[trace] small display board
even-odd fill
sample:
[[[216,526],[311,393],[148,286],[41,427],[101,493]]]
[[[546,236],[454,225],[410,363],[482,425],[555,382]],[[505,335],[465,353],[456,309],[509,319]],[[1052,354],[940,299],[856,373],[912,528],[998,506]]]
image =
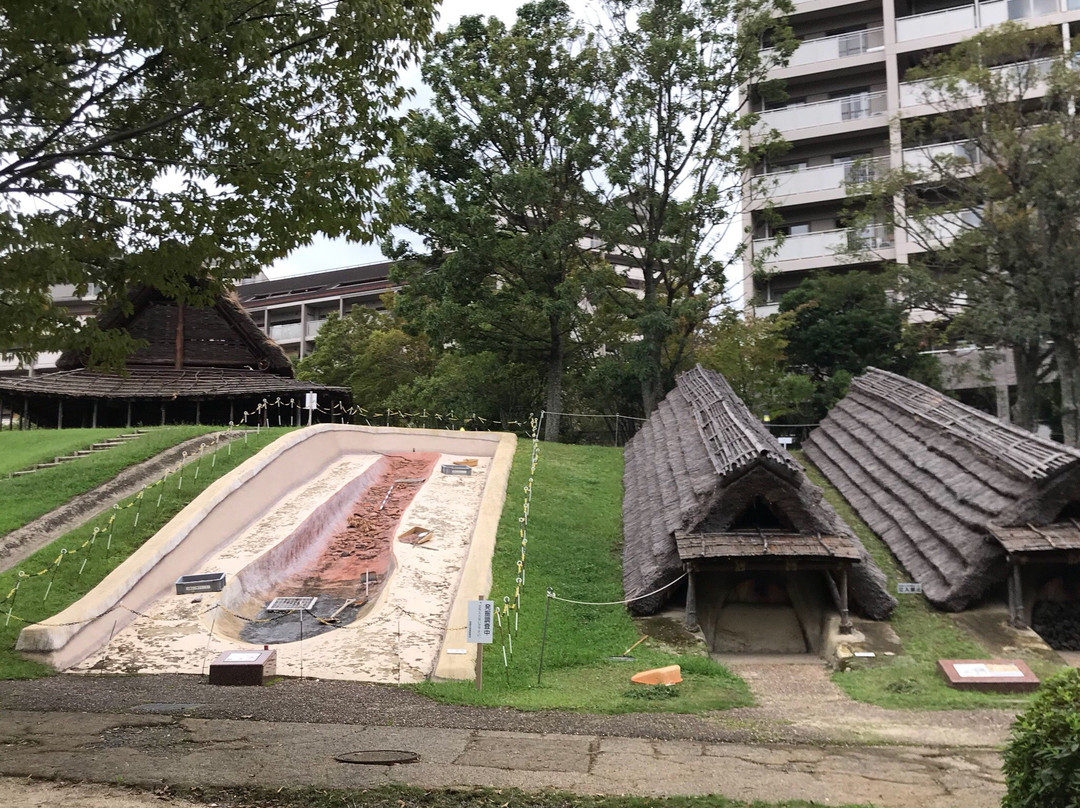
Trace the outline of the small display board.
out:
[[[909,582],[897,582],[897,594],[922,594],[922,587],[921,583]]]
[[[443,464],[441,467],[441,473],[445,475],[471,476],[473,470],[471,466],[456,464]]]
[[[211,664],[209,682],[213,685],[237,685],[260,686],[265,683],[266,679],[276,674],[276,651],[271,649],[265,650],[235,650],[222,652]]]
[[[318,405],[318,397],[316,392],[307,392],[305,395],[305,409],[312,410],[316,409]]]
[[[224,589],[226,581],[226,575],[223,571],[216,573],[192,574],[182,576],[175,581],[176,595],[181,595],[206,592],[218,592]]]
[[[467,617],[467,643],[477,643],[488,644],[493,642],[494,618],[494,600],[470,600],[468,604]]]
[[[317,597],[275,597],[266,607],[266,612],[278,612],[309,611],[314,607],[318,599]]]
[[[939,660],[938,664],[939,668],[952,688],[971,690],[984,690],[998,692],[1026,692],[1035,690],[1039,684],[1039,680],[1025,663],[1017,659],[997,659],[993,660]]]

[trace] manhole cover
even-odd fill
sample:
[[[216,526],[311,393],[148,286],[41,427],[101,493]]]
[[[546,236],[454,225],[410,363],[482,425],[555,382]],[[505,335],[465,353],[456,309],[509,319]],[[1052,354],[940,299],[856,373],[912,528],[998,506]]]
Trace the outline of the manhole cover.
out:
[[[389,765],[413,763],[419,761],[419,755],[415,752],[396,750],[361,750],[334,756],[334,760],[343,763],[378,765]]]
[[[309,611],[314,607],[318,599],[317,597],[276,597],[266,607],[266,612],[274,612]]]

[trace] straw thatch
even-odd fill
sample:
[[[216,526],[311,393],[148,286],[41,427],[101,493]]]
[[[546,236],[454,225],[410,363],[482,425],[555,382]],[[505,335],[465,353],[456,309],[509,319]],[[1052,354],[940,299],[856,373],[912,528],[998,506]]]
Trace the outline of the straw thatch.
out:
[[[890,549],[932,602],[945,609],[962,610],[1005,576],[1005,549],[991,537],[991,523],[1002,526],[1048,525],[1058,520],[1064,508],[1080,496],[1080,452],[1039,437],[951,399],[923,385],[885,371],[872,369],[852,382],[848,395],[835,406],[804,446],[806,453]]]
[[[852,569],[851,588],[854,604],[869,617],[884,618],[896,604],[885,588],[885,579],[856,538],[822,498],[822,492],[807,479],[798,465],[736,396],[722,376],[699,367],[680,375],[674,388],[625,449],[623,582],[627,598],[638,598],[676,580],[684,572],[676,541],[676,533],[726,534],[730,539],[740,527],[775,527],[786,534],[834,537],[855,550],[861,562]],[[665,592],[632,602],[631,609],[640,615],[657,612],[669,593]],[[749,514],[764,509],[777,524],[743,524]],[[745,542],[755,545],[761,543],[756,530]]]

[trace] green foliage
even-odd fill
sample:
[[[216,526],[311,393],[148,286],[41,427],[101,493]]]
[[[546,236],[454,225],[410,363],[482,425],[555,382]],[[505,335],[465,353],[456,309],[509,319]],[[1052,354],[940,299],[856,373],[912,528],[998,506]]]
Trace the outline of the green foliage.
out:
[[[787,341],[786,352],[792,370],[809,375],[816,384],[813,407],[815,417],[821,418],[830,406],[845,395],[850,380],[870,366],[898,373],[932,385],[939,383],[936,359],[919,353],[929,346],[924,339],[930,334],[907,324],[908,307],[890,296],[890,279],[886,276],[854,271],[837,275],[822,275],[807,279],[800,286],[784,295],[780,304],[780,313],[790,315],[782,332]]]
[[[773,420],[802,412],[815,392],[813,381],[805,375],[789,372],[788,365],[786,332],[794,320],[794,314],[790,312],[767,318],[758,318],[749,313],[743,316],[730,307],[704,328],[696,353],[699,362],[705,367],[721,373],[750,410],[760,418],[769,415]]]
[[[314,350],[297,365],[296,377],[329,385],[350,387],[356,405],[372,411],[383,411],[390,405],[396,389],[431,371],[434,364],[425,337],[407,334],[392,313],[381,313],[356,305],[345,317],[329,316],[316,337]]]
[[[31,678],[49,674],[50,669],[22,657],[13,650],[19,632],[26,623],[44,621],[81,598],[214,481],[290,430],[286,428],[272,428],[234,440],[231,450],[222,444],[216,463],[204,458],[197,480],[192,467],[187,468],[180,488],[178,476],[170,476],[164,484],[147,490],[140,507],[134,496],[120,503],[120,510],[110,509],[38,551],[12,569],[0,573],[0,597],[6,597],[0,608],[0,679]],[[153,431],[165,445],[158,449],[177,444],[189,436],[180,428],[164,428]],[[20,569],[31,577],[23,579],[17,594],[11,595]],[[83,547],[83,543],[92,538],[95,528],[101,529],[93,544]],[[70,551],[59,565],[55,564],[62,548]],[[14,613],[9,625],[4,625],[9,608]],[[115,515],[109,543],[109,519]],[[136,512],[139,516],[138,525],[134,525]],[[43,575],[36,575],[42,570],[51,570]]]
[[[499,628],[484,657],[484,689],[479,693],[471,682],[417,684],[417,691],[446,702],[533,709],[563,709],[605,713],[656,711],[699,712],[749,704],[752,700],[744,682],[706,656],[677,656],[649,648],[649,640],[633,650],[633,663],[609,661],[607,657],[621,654],[639,638],[633,622],[624,606],[583,606],[546,599],[546,590],[550,585],[561,597],[594,602],[622,600],[621,562],[622,451],[614,448],[578,447],[546,443],[541,448],[529,518],[527,571],[519,622],[508,669],[504,668]],[[519,442],[495,547],[492,595],[498,604],[514,593],[520,549],[519,524],[523,488],[529,477],[531,444]],[[626,696],[630,676],[640,670],[672,664],[683,665],[683,679],[674,698],[659,700]],[[536,685],[545,611],[550,606],[542,683]]]
[[[106,482],[128,466],[144,461],[185,440],[214,431],[219,428],[204,426],[155,427],[136,440],[61,466],[39,470],[33,474],[0,481],[0,536],[14,530],[62,505],[73,497],[86,492]],[[5,433],[0,436],[0,450],[8,438],[20,433]],[[27,434],[49,434],[36,430]]]
[[[162,5],[144,0],[104,0],[90,3],[44,0],[31,3],[7,3],[0,12],[0,50],[5,56],[0,101],[0,243],[0,349],[27,355],[39,350],[75,348],[89,350],[93,358],[119,363],[131,345],[122,331],[102,332],[92,318],[84,324],[52,300],[51,284],[70,284],[80,296],[96,286],[100,305],[121,302],[129,285],[147,283],[185,302],[206,302],[227,282],[247,276],[321,232],[366,241],[376,235],[377,187],[396,170],[384,157],[388,145],[402,139],[396,109],[408,93],[396,77],[426,43],[433,27],[434,2],[390,0],[269,0],[257,3],[205,0]],[[209,278],[214,281],[196,293],[192,280]]]
[[[125,433],[124,429],[75,429],[53,430],[0,431],[0,477],[4,477],[14,471],[28,468],[38,463],[49,462],[55,457],[65,455],[73,451],[87,449],[92,444]]]
[[[1005,751],[1003,768],[1006,780],[1007,791],[1002,804],[1004,808],[1072,808],[1080,804],[1080,669],[1067,669],[1043,684],[1030,705],[1015,721],[1011,739]]]

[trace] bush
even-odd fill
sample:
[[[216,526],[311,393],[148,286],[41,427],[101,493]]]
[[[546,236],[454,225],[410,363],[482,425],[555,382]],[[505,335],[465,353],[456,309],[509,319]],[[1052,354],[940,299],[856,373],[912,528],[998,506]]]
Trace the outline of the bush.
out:
[[[1005,751],[1004,767],[1007,789],[1002,808],[1075,808],[1080,805],[1080,669],[1070,669],[1048,680],[1039,691],[1029,708],[1018,717],[1012,728],[1012,737]]]

